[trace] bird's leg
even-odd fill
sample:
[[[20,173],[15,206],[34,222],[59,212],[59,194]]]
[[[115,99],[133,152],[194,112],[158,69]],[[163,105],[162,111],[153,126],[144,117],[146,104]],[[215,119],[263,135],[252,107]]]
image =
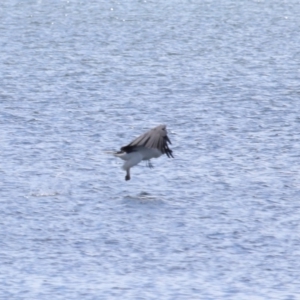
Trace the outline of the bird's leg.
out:
[[[130,169],[127,169],[126,172],[125,180],[127,181],[130,180]]]
[[[154,167],[150,160],[146,161],[148,162],[148,167],[150,168],[154,168]]]

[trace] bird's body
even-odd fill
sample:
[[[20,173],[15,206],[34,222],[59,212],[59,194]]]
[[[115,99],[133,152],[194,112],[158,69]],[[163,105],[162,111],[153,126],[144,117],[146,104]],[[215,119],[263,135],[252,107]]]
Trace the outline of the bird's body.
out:
[[[130,168],[136,165],[143,160],[147,160],[148,161],[153,158],[157,158],[164,154],[165,154],[169,157],[173,157],[171,148],[170,150],[168,144],[169,142],[171,145],[171,142],[167,135],[166,125],[159,125],[135,139],[131,143],[126,146],[122,147],[120,151],[114,154],[116,156],[126,161],[125,162],[122,168],[126,171],[126,175],[125,180],[130,180]],[[149,162],[149,167],[152,167],[151,163]]]

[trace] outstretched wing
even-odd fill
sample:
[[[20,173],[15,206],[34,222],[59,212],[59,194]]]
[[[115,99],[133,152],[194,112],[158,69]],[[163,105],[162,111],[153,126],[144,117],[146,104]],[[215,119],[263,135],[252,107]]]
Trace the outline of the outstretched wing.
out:
[[[169,148],[168,143],[172,144],[171,143],[171,142],[167,135],[166,125],[160,125],[143,134],[134,140],[129,144],[128,145],[121,148],[121,150],[126,152],[130,152],[134,151],[134,148],[137,147],[142,146],[148,148],[155,148],[159,150],[164,154],[165,154],[169,157],[173,157],[172,152],[173,151]]]

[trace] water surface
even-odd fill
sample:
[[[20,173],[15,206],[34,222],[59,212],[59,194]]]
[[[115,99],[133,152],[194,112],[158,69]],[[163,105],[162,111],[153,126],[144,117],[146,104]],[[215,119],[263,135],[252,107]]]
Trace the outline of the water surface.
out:
[[[1,141],[0,194],[1,207],[0,214],[0,299],[9,299],[246,299],[282,299],[291,300],[300,298],[299,169],[299,140],[300,118],[299,83],[300,1],[135,1],[11,1],[3,0],[0,5],[0,41],[1,45],[0,68],[0,137]],[[144,163],[132,169],[132,181],[125,182],[120,160],[110,154],[143,132],[162,123],[167,124],[175,159],[169,159],[165,156],[153,161],[155,169],[148,169]]]

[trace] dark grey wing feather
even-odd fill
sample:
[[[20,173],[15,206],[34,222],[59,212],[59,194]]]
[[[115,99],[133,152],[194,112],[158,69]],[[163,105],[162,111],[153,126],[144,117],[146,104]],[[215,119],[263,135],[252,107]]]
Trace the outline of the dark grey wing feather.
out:
[[[168,143],[172,144],[171,143],[171,142],[167,135],[166,126],[164,125],[160,125],[143,134],[134,140],[129,144],[128,145],[121,148],[121,150],[127,152],[131,152],[135,151],[135,148],[141,146],[149,148],[156,148],[160,150],[163,154],[167,154],[168,157],[173,157],[171,148],[169,150]]]

